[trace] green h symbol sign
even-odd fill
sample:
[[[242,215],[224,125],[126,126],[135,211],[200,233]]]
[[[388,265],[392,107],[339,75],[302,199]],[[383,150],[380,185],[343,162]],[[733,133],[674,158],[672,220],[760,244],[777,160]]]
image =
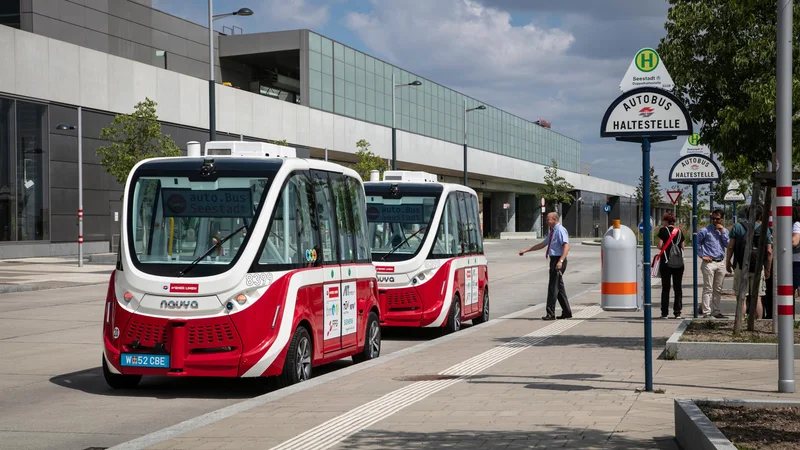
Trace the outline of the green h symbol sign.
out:
[[[658,54],[654,50],[650,49],[643,49],[636,55],[635,62],[636,66],[640,71],[645,72],[649,72],[653,70],[657,67],[659,60]]]

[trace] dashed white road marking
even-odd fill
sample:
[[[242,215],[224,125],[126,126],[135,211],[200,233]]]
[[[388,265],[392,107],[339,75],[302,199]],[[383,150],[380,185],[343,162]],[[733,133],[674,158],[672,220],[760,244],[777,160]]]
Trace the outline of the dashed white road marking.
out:
[[[453,366],[439,373],[439,375],[457,376],[451,379],[416,382],[387,394],[377,399],[351,410],[276,446],[271,450],[287,450],[326,449],[334,446],[356,433],[392,415],[405,408],[487,369],[523,351],[565,331],[602,312],[600,306],[592,306],[576,312],[571,320],[560,320],[537,330],[522,337],[493,348],[481,354]]]

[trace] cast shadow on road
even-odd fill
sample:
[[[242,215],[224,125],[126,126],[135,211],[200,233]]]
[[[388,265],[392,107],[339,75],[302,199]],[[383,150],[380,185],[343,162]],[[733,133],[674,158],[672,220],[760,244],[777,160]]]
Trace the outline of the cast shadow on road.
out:
[[[118,397],[141,397],[165,399],[182,398],[211,399],[248,399],[280,389],[273,378],[193,378],[143,377],[139,385],[133,389],[113,389],[107,385],[103,377],[101,366],[49,378],[49,382],[65,388],[77,390],[94,395]],[[317,377],[349,366],[353,363],[348,359],[313,368],[312,376]]]
[[[573,428],[555,424],[546,427],[538,426],[532,430],[484,430],[478,431],[454,429],[434,432],[419,432],[372,429],[359,431],[337,447],[343,449],[352,449],[369,448],[418,450],[491,447],[515,449],[536,448],[555,446],[576,448],[587,447],[599,447],[615,449],[645,448],[678,449],[673,436],[665,435],[652,438],[641,438],[629,437],[622,433],[614,433],[589,427]]]
[[[535,375],[524,376],[518,375],[485,374],[470,376],[465,382],[472,384],[485,384],[524,385],[525,388],[532,389],[558,391],[588,391],[592,390],[609,391],[626,391],[633,392],[632,383],[637,388],[644,386],[643,379],[614,379],[612,375],[606,375],[587,373],[579,373],[575,374]],[[669,391],[669,387],[694,388],[706,390],[722,390],[740,393],[745,392],[765,394],[773,391],[768,390],[746,389],[736,387],[730,388],[711,384],[707,385],[665,383],[656,381],[655,388],[660,388]],[[565,380],[579,382],[584,384],[565,384],[554,380]]]
[[[644,337],[621,337],[586,335],[557,335],[541,341],[541,337],[505,337],[495,338],[494,341],[503,343],[506,346],[521,346],[551,347],[574,346],[589,348],[614,348],[626,350],[633,350],[644,349]],[[653,348],[656,349],[666,346],[667,338],[661,337],[653,337],[652,342]]]

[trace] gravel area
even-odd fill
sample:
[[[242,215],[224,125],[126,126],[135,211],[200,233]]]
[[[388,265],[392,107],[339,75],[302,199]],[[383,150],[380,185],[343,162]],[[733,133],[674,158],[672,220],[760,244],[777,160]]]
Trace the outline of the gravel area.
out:
[[[800,407],[780,408],[734,407],[706,405],[698,405],[706,415],[737,448],[741,450],[757,449],[762,450],[777,450],[800,449]]]
[[[747,331],[747,325],[746,320],[743,324],[742,331],[739,336],[734,336],[733,332],[734,320],[705,319],[695,319],[688,325],[686,330],[680,338],[680,341],[689,342],[735,342],[758,343],[777,343],[777,335],[772,332],[772,320],[762,320],[756,321],[755,327],[755,331],[751,332]],[[800,342],[800,329],[794,328],[795,335],[794,342],[796,343]]]

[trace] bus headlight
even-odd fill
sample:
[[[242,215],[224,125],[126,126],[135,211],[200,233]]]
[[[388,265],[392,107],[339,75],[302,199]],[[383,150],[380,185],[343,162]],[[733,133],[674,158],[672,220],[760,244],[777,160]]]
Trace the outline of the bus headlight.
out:
[[[126,303],[130,303],[130,302],[134,297],[132,293],[130,292],[125,292],[125,295],[124,293],[123,298]]]
[[[241,293],[235,297],[235,299],[240,305],[244,305],[247,301],[247,296]]]

